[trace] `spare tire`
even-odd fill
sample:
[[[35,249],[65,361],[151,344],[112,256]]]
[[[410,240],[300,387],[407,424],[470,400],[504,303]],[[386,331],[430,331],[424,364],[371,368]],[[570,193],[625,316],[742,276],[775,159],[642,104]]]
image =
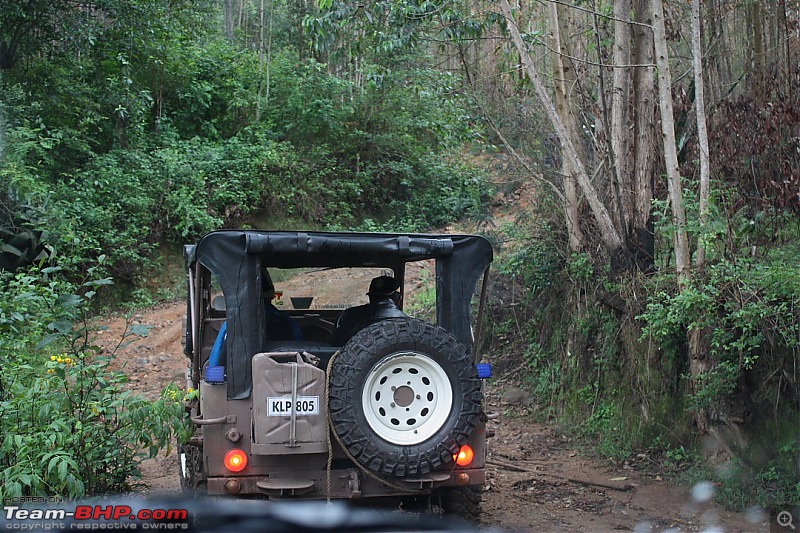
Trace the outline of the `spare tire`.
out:
[[[468,439],[481,411],[482,392],[476,369],[465,346],[444,329],[416,319],[405,318],[384,320],[366,327],[348,341],[335,361],[330,372],[330,394],[329,409],[332,428],[347,452],[364,467],[380,475],[400,478],[421,476],[453,461],[453,456]]]

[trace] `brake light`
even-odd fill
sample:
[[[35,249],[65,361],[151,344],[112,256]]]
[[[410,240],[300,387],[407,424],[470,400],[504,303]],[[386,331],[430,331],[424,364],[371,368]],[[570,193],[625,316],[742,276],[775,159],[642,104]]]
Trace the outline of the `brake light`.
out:
[[[224,465],[230,472],[240,472],[247,466],[248,458],[244,451],[237,449],[229,450],[224,457]]]
[[[453,455],[453,458],[457,465],[462,466],[466,466],[470,464],[474,458],[474,452],[472,448],[468,445],[463,445],[460,449],[458,453]]]

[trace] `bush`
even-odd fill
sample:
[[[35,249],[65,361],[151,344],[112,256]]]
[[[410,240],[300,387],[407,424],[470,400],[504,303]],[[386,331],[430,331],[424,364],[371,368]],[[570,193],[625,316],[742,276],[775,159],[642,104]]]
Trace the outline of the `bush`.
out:
[[[173,387],[158,401],[150,401],[125,390],[126,376],[110,367],[114,356],[100,356],[87,326],[87,309],[97,287],[110,283],[107,279],[91,280],[78,286],[59,280],[57,267],[15,274],[0,271],[0,284],[4,289],[0,298],[0,462],[0,501],[22,496],[47,495],[71,497],[126,490],[131,479],[138,474],[137,465],[142,458],[153,456],[186,430],[181,396]]]
[[[703,277],[696,276],[689,287],[678,293],[660,292],[650,296],[646,312],[639,317],[646,323],[643,332],[666,347],[679,347],[688,330],[698,328],[710,333],[710,358],[715,364],[700,380],[700,386],[692,398],[695,407],[730,403],[734,396],[743,395],[751,403],[777,405],[780,397],[786,406],[796,409],[800,406],[800,397],[787,386],[760,387],[761,379],[777,373],[790,372],[797,366],[800,352],[800,309],[797,305],[797,295],[800,291],[800,268],[775,254],[766,260],[744,259],[737,262],[721,261],[709,267]]]

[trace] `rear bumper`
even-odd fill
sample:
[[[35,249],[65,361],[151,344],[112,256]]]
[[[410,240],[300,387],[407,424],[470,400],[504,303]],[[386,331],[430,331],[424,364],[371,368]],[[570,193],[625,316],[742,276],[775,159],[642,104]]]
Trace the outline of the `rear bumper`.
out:
[[[318,471],[296,472],[292,474],[282,473],[269,476],[229,476],[208,478],[208,493],[233,496],[250,495],[260,495],[274,499],[293,499],[302,500],[325,499],[352,499],[394,496],[416,496],[430,493],[436,489],[443,487],[462,485],[481,486],[485,483],[485,469],[460,469],[433,473],[413,479],[388,479],[384,482],[357,468],[331,470],[329,477],[327,471]]]

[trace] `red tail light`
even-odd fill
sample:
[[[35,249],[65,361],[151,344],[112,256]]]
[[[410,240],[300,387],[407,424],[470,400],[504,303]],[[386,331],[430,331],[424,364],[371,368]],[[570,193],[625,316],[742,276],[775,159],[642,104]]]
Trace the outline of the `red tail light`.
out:
[[[224,457],[224,465],[230,472],[240,472],[247,466],[248,458],[244,451],[237,449],[229,450]]]
[[[467,466],[473,462],[474,456],[474,452],[472,448],[468,445],[463,445],[460,449],[458,453],[453,455],[453,458],[457,465],[462,466]]]

